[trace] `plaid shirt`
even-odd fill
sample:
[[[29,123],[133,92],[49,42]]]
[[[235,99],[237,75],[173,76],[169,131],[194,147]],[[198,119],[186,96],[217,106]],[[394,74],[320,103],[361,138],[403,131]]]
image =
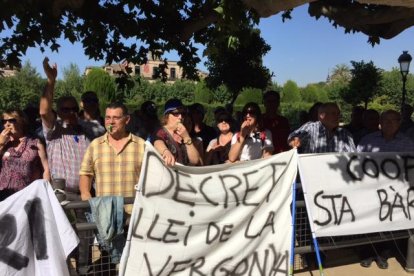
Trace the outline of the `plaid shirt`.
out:
[[[52,129],[47,128],[43,123],[43,133],[46,140],[46,147],[50,170],[52,178],[64,178],[66,181],[66,190],[72,192],[79,192],[79,174],[78,174],[81,162],[85,152],[90,142],[86,137],[81,126],[74,128],[67,128],[63,126],[61,121],[55,119],[55,123]]]
[[[115,149],[110,145],[108,138],[108,133],[93,140],[87,150],[83,159],[79,174],[93,176],[95,181],[96,196],[118,196],[131,197],[135,196],[135,186],[138,182],[145,148],[145,141],[137,136],[129,133],[128,141],[122,150],[117,153]]]
[[[408,137],[401,133],[397,133],[393,139],[387,142],[383,137],[381,131],[378,131],[367,135],[362,138],[357,148],[358,152],[414,152],[414,142]]]
[[[346,129],[341,128],[337,128],[331,137],[328,137],[328,132],[324,125],[319,121],[315,122],[309,122],[303,125],[298,129],[293,132],[289,135],[288,140],[289,141],[295,137],[300,138],[301,142],[300,153],[316,153],[339,152],[355,152],[356,148],[351,135]]]

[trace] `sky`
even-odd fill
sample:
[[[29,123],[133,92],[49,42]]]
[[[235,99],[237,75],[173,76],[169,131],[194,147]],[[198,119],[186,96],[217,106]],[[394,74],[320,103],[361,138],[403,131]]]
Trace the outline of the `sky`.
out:
[[[271,49],[263,59],[264,65],[274,73],[273,81],[282,86],[287,80],[292,80],[302,87],[310,83],[326,81],[328,74],[334,69],[336,65],[345,64],[351,67],[350,61],[373,61],[374,65],[385,70],[390,70],[394,67],[400,67],[397,60],[404,50],[408,51],[414,58],[414,28],[408,29],[390,40],[381,39],[380,44],[373,47],[368,42],[368,37],[361,33],[345,34],[342,27],[334,28],[325,17],[317,20],[309,15],[307,11],[308,4],[292,10],[292,19],[283,23],[280,14],[275,15],[268,18],[262,18],[259,27],[266,42],[270,45]],[[59,68],[67,67],[71,63],[77,64],[82,73],[86,66],[102,66],[104,61],[89,60],[84,54],[82,45],[78,43],[74,44],[61,40],[59,53],[53,53],[47,50],[44,54],[35,48],[29,49],[22,60],[28,60],[43,77],[42,61],[44,56],[48,56],[51,62],[56,62]],[[164,56],[170,60],[178,60],[176,53],[171,53]],[[203,61],[197,67],[202,70],[206,71]],[[410,68],[414,72],[414,61]],[[201,58],[202,48],[199,52]]]

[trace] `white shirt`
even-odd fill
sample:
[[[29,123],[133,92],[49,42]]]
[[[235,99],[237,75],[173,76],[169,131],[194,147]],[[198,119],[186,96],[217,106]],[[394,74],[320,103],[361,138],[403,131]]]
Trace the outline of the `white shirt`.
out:
[[[266,137],[262,140],[260,137],[261,132],[257,132],[251,133],[246,137],[245,142],[241,151],[240,156],[240,161],[246,161],[251,160],[258,159],[262,158],[264,149],[271,151],[273,148],[272,135],[270,131],[266,129],[264,132]],[[233,135],[231,143],[232,145],[236,143],[238,137],[238,133]]]

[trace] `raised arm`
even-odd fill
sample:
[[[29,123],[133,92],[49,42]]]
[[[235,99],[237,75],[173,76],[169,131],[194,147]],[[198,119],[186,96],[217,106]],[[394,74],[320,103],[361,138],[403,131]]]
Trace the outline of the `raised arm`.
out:
[[[47,77],[47,83],[42,95],[40,102],[39,111],[42,122],[47,128],[52,128],[55,118],[55,116],[52,110],[53,99],[54,95],[54,88],[57,75],[57,65],[55,64],[51,67],[49,64],[49,59],[46,57],[43,61],[43,65],[44,71]]]

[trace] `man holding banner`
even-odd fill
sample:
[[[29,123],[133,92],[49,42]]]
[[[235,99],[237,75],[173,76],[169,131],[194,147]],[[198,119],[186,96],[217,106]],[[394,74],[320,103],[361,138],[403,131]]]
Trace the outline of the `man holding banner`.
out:
[[[357,148],[359,152],[414,152],[414,143],[410,138],[399,132],[401,121],[401,116],[399,112],[392,110],[387,110],[382,113],[380,117],[380,122],[381,130],[367,135],[363,137]],[[384,242],[377,245],[365,246],[362,251],[362,257],[361,266],[365,267],[369,267],[374,260],[375,260],[379,268],[386,269],[388,268],[388,264],[387,259],[389,254],[388,252],[391,245],[389,242]]]
[[[321,104],[318,110],[318,117],[319,121],[313,122],[309,122],[303,125],[298,129],[291,133],[288,138],[288,142],[291,147],[299,148],[300,153],[314,153],[337,152],[354,152],[356,149],[352,136],[347,130],[339,127],[340,110],[337,104],[332,102]]]

